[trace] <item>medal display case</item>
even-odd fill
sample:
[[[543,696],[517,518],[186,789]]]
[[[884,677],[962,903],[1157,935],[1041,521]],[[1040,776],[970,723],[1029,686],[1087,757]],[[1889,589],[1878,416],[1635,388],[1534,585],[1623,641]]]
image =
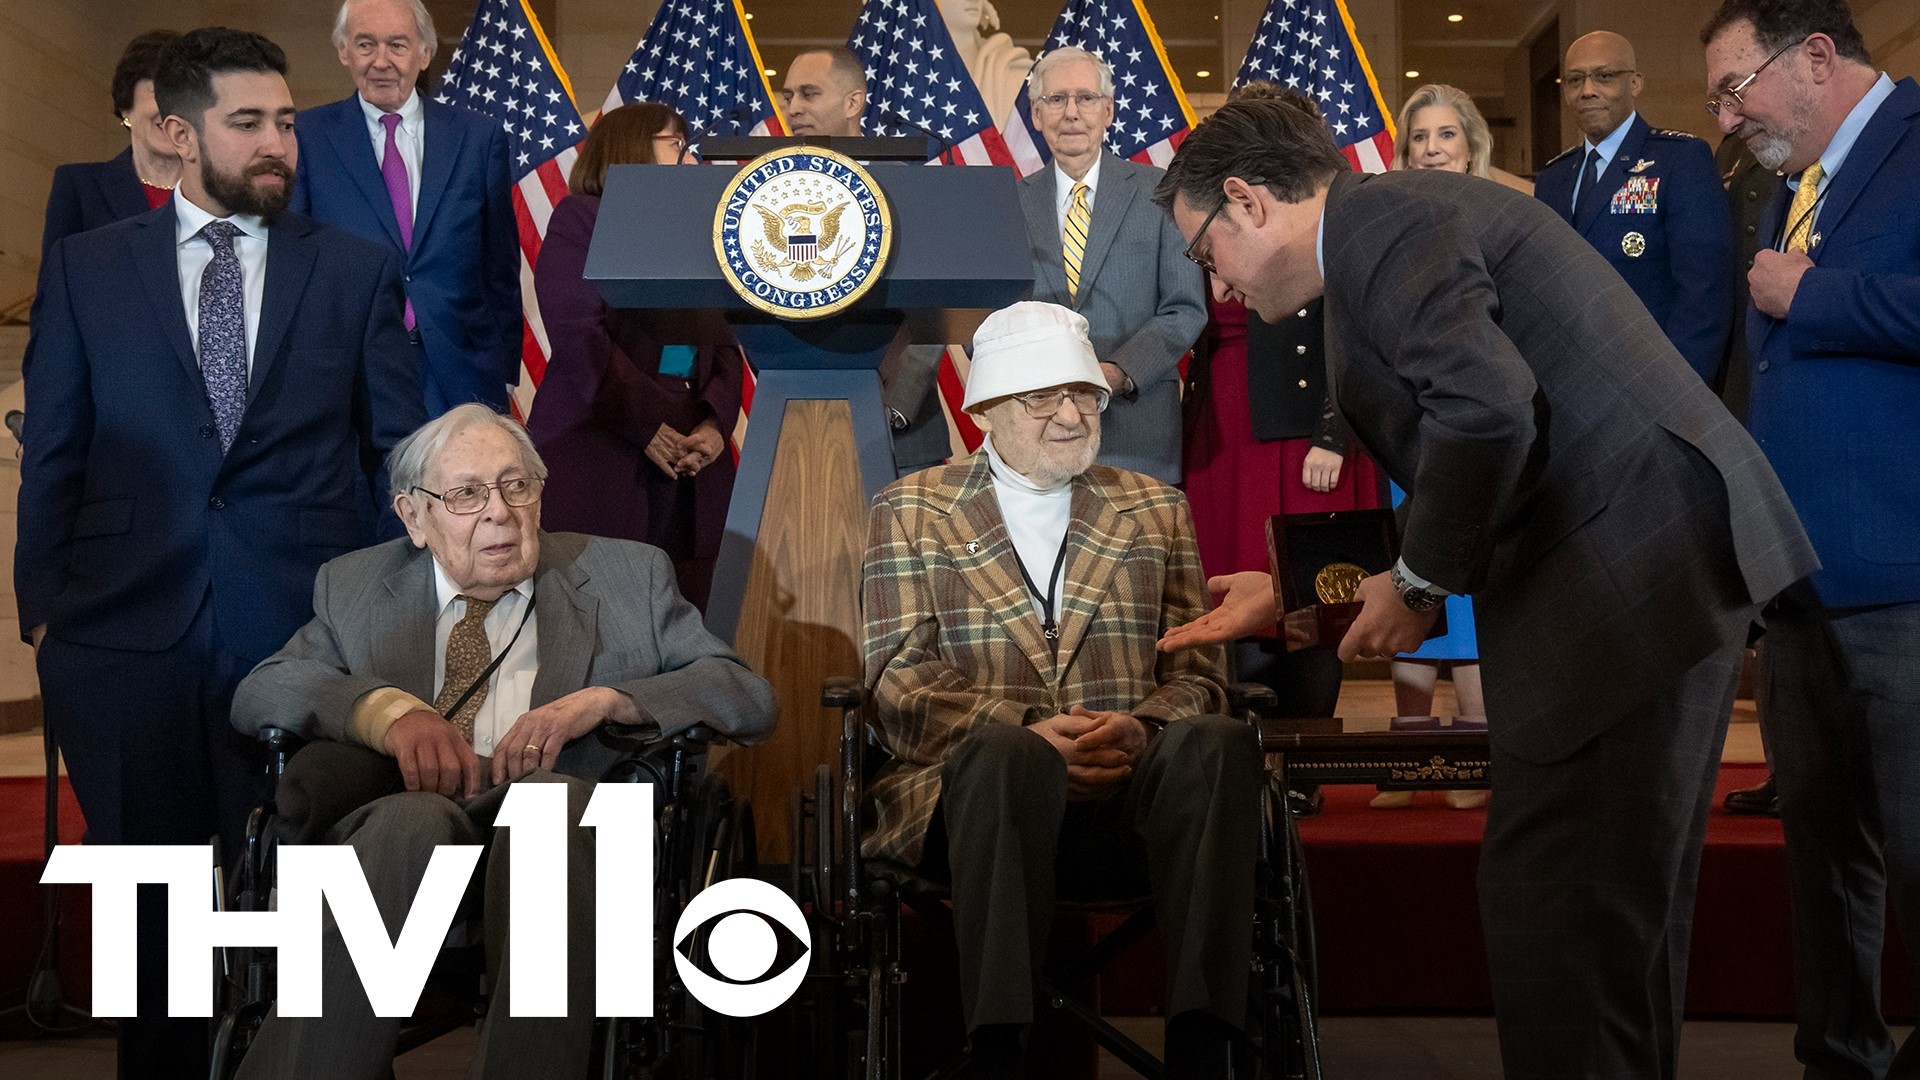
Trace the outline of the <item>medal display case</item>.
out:
[[[1337,648],[1363,606],[1356,600],[1357,588],[1366,577],[1387,572],[1398,558],[1398,534],[1393,510],[1381,508],[1272,516],[1267,523],[1268,547],[1282,634],[1289,651]],[[1444,613],[1432,633],[1445,633]]]

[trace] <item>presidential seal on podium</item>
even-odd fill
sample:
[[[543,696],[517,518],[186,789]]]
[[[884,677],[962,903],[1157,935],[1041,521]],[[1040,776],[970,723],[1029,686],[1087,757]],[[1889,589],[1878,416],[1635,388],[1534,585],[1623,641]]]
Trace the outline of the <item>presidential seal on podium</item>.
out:
[[[727,282],[742,299],[755,308],[785,319],[812,320],[832,315],[854,303],[879,279],[891,251],[892,223],[886,198],[861,164],[828,148],[803,146],[785,148],[762,155],[741,168],[724,190],[715,213],[713,235],[715,254]]]

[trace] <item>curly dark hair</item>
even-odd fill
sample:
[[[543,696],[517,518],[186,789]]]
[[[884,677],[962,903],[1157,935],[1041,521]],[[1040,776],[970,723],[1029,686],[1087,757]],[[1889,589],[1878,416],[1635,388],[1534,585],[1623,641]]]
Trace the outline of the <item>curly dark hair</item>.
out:
[[[1296,203],[1310,197],[1337,174],[1350,168],[1323,120],[1284,97],[1243,99],[1228,102],[1194,129],[1175,154],[1153,195],[1156,204],[1170,212],[1175,196],[1182,196],[1190,207],[1210,207],[1220,200],[1227,177],[1261,182],[1282,202]]]
[[[154,80],[165,49],[180,38],[180,34],[170,30],[153,30],[138,36],[128,43],[115,68],[110,86],[113,107],[116,117],[125,117],[133,109],[135,89],[140,81]]]
[[[191,30],[166,48],[155,75],[156,100],[162,116],[177,115],[201,131],[205,112],[214,104],[213,76],[239,71],[286,74],[289,68],[283,50],[269,39],[252,32],[216,27]]]
[[[1872,60],[1845,0],[1725,0],[1701,32],[1700,41],[1704,46],[1736,23],[1747,22],[1752,25],[1757,42],[1764,51],[1771,53],[1816,33],[1824,34],[1832,39],[1840,56],[1864,64],[1871,64]]]

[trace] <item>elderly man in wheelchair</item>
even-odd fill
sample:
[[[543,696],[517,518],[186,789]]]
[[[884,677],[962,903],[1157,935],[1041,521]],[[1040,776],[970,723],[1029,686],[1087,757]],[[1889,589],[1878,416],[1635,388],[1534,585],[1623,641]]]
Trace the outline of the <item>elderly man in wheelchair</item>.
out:
[[[390,931],[402,925],[437,844],[485,844],[484,923],[492,997],[505,1002],[509,839],[490,828],[510,782],[558,783],[568,789],[567,1017],[515,1017],[496,1007],[482,1023],[474,1073],[485,1077],[583,1076],[593,1026],[595,894],[592,832],[577,825],[594,785],[633,739],[658,739],[701,727],[747,743],[767,734],[776,718],[772,689],[705,628],[696,610],[679,595],[667,556],[641,543],[539,531],[543,463],[519,424],[481,406],[467,404],[433,420],[395,447],[390,460],[393,505],[409,536],[334,559],[316,577],[314,619],[240,684],[231,715],[239,729],[284,728],[314,741],[292,758],[278,790],[282,840],[352,845]],[[375,1016],[331,915],[323,930],[323,1000],[320,1018],[267,1017],[241,1065],[240,1076],[357,1078],[388,1076],[401,1018]]]
[[[989,316],[976,335],[964,406],[990,434],[982,453],[899,480],[875,498],[864,569],[865,675],[879,740],[890,758],[869,785],[875,814],[862,854],[950,886],[973,1075],[1018,1076],[1055,901],[1150,896],[1168,948],[1167,1076],[1227,1076],[1246,1017],[1263,775],[1257,739],[1246,724],[1225,717],[1224,655],[1217,647],[1163,655],[1154,644],[1166,630],[1203,614],[1209,599],[1182,493],[1140,474],[1094,464],[1109,389],[1081,316],[1055,304],[1022,303]]]

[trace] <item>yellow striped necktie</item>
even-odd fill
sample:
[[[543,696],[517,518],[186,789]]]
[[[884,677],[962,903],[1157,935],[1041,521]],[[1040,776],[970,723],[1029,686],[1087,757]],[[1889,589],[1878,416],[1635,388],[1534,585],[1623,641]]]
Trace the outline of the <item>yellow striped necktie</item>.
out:
[[[1063,234],[1063,248],[1064,262],[1070,297],[1077,296],[1080,276],[1090,224],[1090,209],[1087,200],[1090,188],[1084,183],[1076,182],[1071,193],[1071,201]]]
[[[1785,250],[1806,253],[1809,249],[1812,230],[1813,209],[1818,201],[1819,185],[1823,172],[1821,164],[1816,161],[1804,170],[1788,212],[1787,220],[1791,229]]]

